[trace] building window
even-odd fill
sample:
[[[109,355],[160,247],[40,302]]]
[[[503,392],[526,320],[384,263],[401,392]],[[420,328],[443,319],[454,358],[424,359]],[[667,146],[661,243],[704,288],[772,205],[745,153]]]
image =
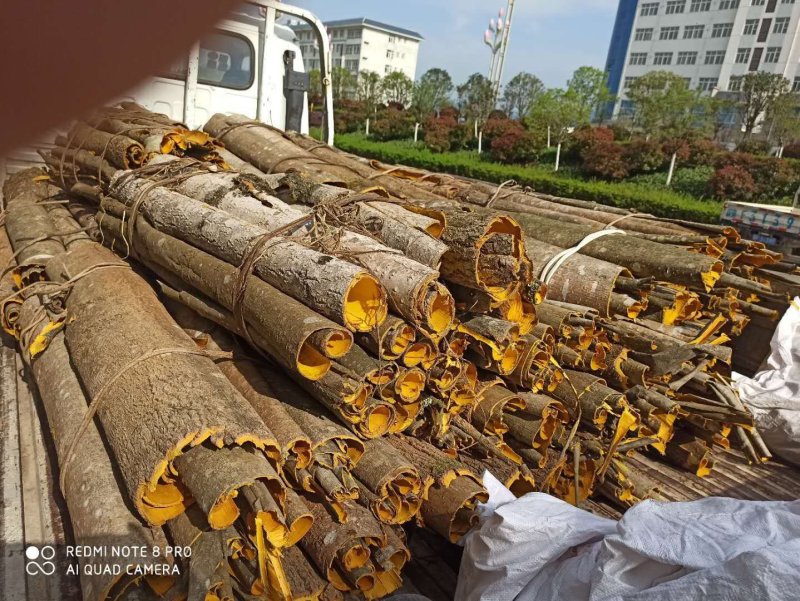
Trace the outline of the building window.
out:
[[[658,3],[646,3],[641,6],[640,16],[654,16],[658,14]]]
[[[740,0],[721,0],[719,7],[720,10],[738,9],[740,4]]]
[[[775,19],[775,25],[774,23],[773,33],[778,34],[786,34],[788,31],[790,21],[790,17],[781,17]]]
[[[357,39],[361,37],[361,33],[360,30],[356,29],[349,29],[347,32],[347,38],[350,39]]]
[[[742,82],[743,76],[732,76],[729,81],[728,90],[730,91],[737,92],[741,91]]]
[[[350,71],[354,72],[358,70],[358,66],[359,62],[358,59],[349,59],[345,61],[345,68]]]
[[[725,50],[721,50],[717,51],[706,51],[704,63],[707,65],[714,65],[723,64],[725,55]]]
[[[743,35],[754,35],[757,33],[759,21],[758,19],[747,19],[744,26]]]
[[[647,53],[631,53],[629,63],[631,65],[636,65],[640,66],[642,65],[646,65],[647,61]]]
[[[677,61],[677,65],[695,65],[697,60],[698,53],[691,51],[684,51],[678,52]]]
[[[690,8],[690,12],[706,12],[710,10],[711,6],[711,0],[691,0]]]
[[[666,6],[666,14],[679,14],[684,13],[686,4],[685,0],[668,0]]]
[[[648,41],[652,40],[653,34],[653,28],[639,28],[635,30],[635,35],[634,37],[635,41]]]
[[[795,4],[795,0],[781,0],[781,3],[784,4]]]
[[[671,52],[656,52],[654,58],[654,65],[671,65],[672,61],[673,53]]]
[[[385,65],[385,74],[388,74],[392,72],[392,68],[391,65]]]
[[[625,77],[624,83],[624,87],[625,89],[629,89],[634,82],[636,81],[637,77],[629,76],[630,77]]]
[[[719,23],[713,25],[711,38],[721,38],[730,37],[732,33],[733,27],[733,23]]]
[[[781,53],[781,47],[768,47],[765,54],[764,59],[764,63],[776,63],[779,61]]]
[[[718,82],[718,78],[701,77],[698,81],[698,90],[703,91],[711,91],[717,86]]]
[[[673,26],[669,27],[663,27],[660,29],[660,33],[659,40],[674,40],[678,39],[679,27],[677,26]]]
[[[739,48],[737,51],[735,62],[741,64],[746,64],[749,62],[751,54],[751,48]]]
[[[765,0],[752,0],[751,6],[762,6],[765,4]]]
[[[394,52],[391,50],[387,50],[386,56],[389,60],[390,59],[394,58]]]
[[[360,45],[356,44],[348,44],[345,48],[345,54],[358,54],[360,51]]]
[[[684,39],[699,39],[703,37],[704,31],[704,25],[693,25],[684,27]]]

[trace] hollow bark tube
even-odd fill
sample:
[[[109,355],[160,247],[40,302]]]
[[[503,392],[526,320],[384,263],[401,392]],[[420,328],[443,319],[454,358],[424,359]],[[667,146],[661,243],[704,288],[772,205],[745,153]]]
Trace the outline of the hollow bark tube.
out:
[[[318,183],[326,183],[336,185],[343,185],[352,180],[363,180],[360,176],[346,169],[331,167],[304,150],[298,147],[283,136],[281,132],[277,132],[262,124],[251,126],[252,120],[242,115],[232,115],[214,114],[203,127],[205,131],[219,139],[227,148],[265,173],[284,172],[288,170],[297,170]]]
[[[659,280],[686,285],[703,286],[710,291],[719,279],[724,266],[720,261],[704,255],[690,252],[686,248],[663,244],[631,236],[611,235],[602,237],[582,247],[580,253],[586,255],[625,267],[636,277],[645,277],[652,276]],[[597,230],[593,228],[559,221],[525,213],[510,213],[523,229],[526,235],[552,245],[564,248],[571,248],[581,242],[588,235]]]
[[[251,453],[241,448],[220,449],[214,450],[202,445],[191,448],[175,458],[174,464],[182,482],[191,491],[192,496],[206,515],[210,527],[214,529],[224,529],[231,525],[240,516],[234,500],[242,487],[253,485],[256,481],[263,481],[282,488],[277,472],[262,454]],[[278,505],[282,505],[283,497],[279,494]]]
[[[320,146],[317,141],[310,137],[296,132],[285,132],[284,136],[291,140],[295,145],[307,150],[315,157],[324,161],[331,166],[341,166],[347,168],[348,172],[357,174],[364,178],[369,185],[380,186],[394,196],[401,198],[438,198],[438,196],[418,187],[412,182],[397,178],[391,175],[382,173],[383,169],[378,168],[366,160],[344,152],[331,146]],[[352,183],[363,185],[364,182],[357,181]]]
[[[160,528],[146,528],[131,512],[116,479],[112,463],[95,424],[91,423],[83,435],[80,444],[76,449],[63,492],[68,508],[76,544],[103,545],[107,548],[123,545],[140,545],[165,548],[167,542]],[[53,439],[60,468],[63,464],[67,449],[80,426],[87,409],[87,401],[80,383],[71,366],[63,334],[58,332],[52,339],[47,348],[31,361],[31,368],[47,417],[47,423]],[[116,558],[108,561],[120,564],[123,575],[95,574],[81,570],[81,585],[84,601],[104,600],[124,576],[127,560]],[[39,304],[35,297],[27,300],[21,319],[22,329],[30,325],[28,317]],[[150,557],[137,560],[140,565],[162,562]],[[92,559],[81,559],[82,566]]]
[[[606,318],[610,315],[611,302],[617,278],[621,276],[630,277],[630,273],[626,268],[585,255],[576,253],[566,260],[553,274],[548,285],[548,299],[583,305],[596,309]],[[533,274],[538,277],[550,259],[564,249],[526,236],[525,240],[527,255],[532,264]]]
[[[268,345],[264,350],[289,370],[294,371],[309,379],[320,379],[330,369],[330,360],[308,342],[312,335],[319,330],[331,330],[339,333],[344,342],[352,340],[349,332],[255,277],[250,276],[242,304],[245,321],[262,335],[259,339]],[[174,238],[158,232],[140,216],[137,221],[133,243],[138,255],[173,274],[183,282],[207,295],[228,310],[232,309],[232,293],[236,278],[237,268]],[[100,227],[109,236],[117,235],[123,223],[113,217],[105,216]]]
[[[386,290],[391,309],[397,314],[440,338],[450,329],[454,315],[454,302],[448,290],[438,282],[439,272],[410,259],[399,252],[384,245],[369,237],[346,230],[339,230],[335,239],[321,245],[323,251],[347,257],[351,261],[359,264],[377,278]],[[257,191],[243,192],[239,185],[225,179],[237,177],[231,174],[215,174],[211,173],[190,177],[176,187],[183,194],[225,210],[238,218],[271,231],[305,217],[306,213],[272,196],[266,197]],[[255,197],[251,193],[263,198],[264,202]]]
[[[253,265],[253,272],[266,282],[325,316],[355,331],[368,331],[384,321],[387,312],[385,292],[374,277],[351,263],[322,254],[294,241],[279,237],[269,242]],[[143,212],[156,229],[193,245],[233,265],[241,265],[257,240],[269,231],[232,216],[226,212],[164,188],[155,188],[146,194]],[[143,179],[127,177],[115,180],[118,184],[111,187],[114,195],[131,205],[148,182]]]
[[[505,215],[467,212],[452,208],[446,210],[447,223],[441,239],[448,247],[448,251],[443,255],[441,270],[443,278],[470,288],[476,288],[488,293],[496,300],[504,300],[518,287],[520,278],[524,278],[523,267],[527,263],[520,227],[513,219]],[[508,245],[503,244],[502,252],[483,252],[493,250],[490,242],[498,236],[508,239]],[[494,281],[496,276],[502,276],[503,281]],[[496,256],[498,262],[486,263]]]
[[[388,246],[398,250],[411,259],[434,269],[439,269],[443,255],[447,252],[448,248],[445,244],[426,233],[417,229],[407,222],[402,221],[404,214],[422,219],[428,219],[410,212],[389,203],[379,202],[361,202],[356,206],[355,220]]]
[[[402,524],[413,518],[419,510],[422,502],[422,481],[416,468],[393,447],[382,438],[365,442],[365,454],[353,471],[354,476],[376,496],[369,506],[376,518],[384,523],[395,524]]]
[[[172,460],[188,446],[207,440],[221,446],[251,443],[262,449],[275,446],[274,437],[252,408],[235,390],[208,358],[185,354],[155,354],[161,349],[183,348],[194,350],[194,343],[176,325],[147,284],[127,268],[100,268],[75,281],[67,300],[67,309],[72,316],[64,331],[71,359],[87,391],[93,397],[103,390],[105,396],[97,411],[130,497],[141,516],[150,524],[161,524],[183,511],[176,486],[163,480]],[[53,281],[63,282],[90,268],[120,261],[111,251],[92,243],[77,248],[50,261],[46,271]],[[115,376],[113,387],[104,387]],[[117,376],[121,365],[128,369]],[[166,504],[170,506],[164,511],[159,510]]]
[[[140,143],[122,134],[112,134],[98,130],[82,122],[76,122],[70,130],[67,137],[70,142],[70,148],[87,150],[107,160],[112,164],[122,169],[129,169],[141,166],[144,160],[144,149]]]
[[[64,251],[64,246],[56,237],[57,233],[45,207],[39,203],[60,191],[41,179],[47,175],[41,168],[31,168],[10,176],[3,185],[3,193],[6,205],[5,222],[8,237],[16,252],[17,269],[24,273],[27,268],[39,268],[50,258]]]

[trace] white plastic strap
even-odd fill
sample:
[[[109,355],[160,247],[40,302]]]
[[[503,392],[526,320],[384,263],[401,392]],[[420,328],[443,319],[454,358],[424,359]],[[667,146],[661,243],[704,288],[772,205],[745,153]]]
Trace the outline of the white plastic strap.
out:
[[[614,228],[612,229],[604,229],[587,235],[583,240],[573,247],[568,249],[563,250],[552,257],[544,267],[540,275],[540,279],[546,284],[549,284],[556,271],[573,255],[577,253],[584,247],[590,243],[606,235],[627,234],[622,230]]]

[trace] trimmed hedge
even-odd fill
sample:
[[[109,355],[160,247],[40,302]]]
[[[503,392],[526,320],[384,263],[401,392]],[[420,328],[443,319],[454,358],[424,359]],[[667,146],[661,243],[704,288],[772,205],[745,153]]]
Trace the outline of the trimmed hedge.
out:
[[[541,193],[596,202],[617,207],[628,208],[664,217],[684,219],[709,223],[718,223],[724,204],[711,200],[698,200],[675,192],[649,189],[631,183],[614,183],[597,180],[583,180],[566,177],[541,166],[504,165],[481,160],[472,152],[456,152],[435,154],[420,145],[415,146],[412,142],[393,142],[383,143],[370,140],[359,134],[336,135],[335,145],[345,151],[389,163],[402,164],[432,171],[448,173],[498,183],[511,179],[524,186],[528,186]]]

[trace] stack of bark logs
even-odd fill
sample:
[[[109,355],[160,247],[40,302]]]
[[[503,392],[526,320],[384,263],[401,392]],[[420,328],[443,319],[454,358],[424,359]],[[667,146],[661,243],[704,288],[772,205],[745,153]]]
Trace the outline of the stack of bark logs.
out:
[[[753,462],[770,456],[729,382],[730,345],[753,314],[778,318],[790,288],[776,285],[785,269],[780,256],[726,228],[659,219],[519,190],[371,162],[243,117],[214,115],[202,133],[128,103],[100,111],[72,128],[43,158],[48,167],[16,173],[5,184],[4,230],[0,231],[2,327],[15,336],[41,395],[58,456],[61,482],[78,542],[176,544],[194,549],[170,576],[83,576],[85,600],[145,594],[167,599],[340,599],[354,593],[377,599],[397,590],[409,554],[401,525],[416,521],[455,543],[476,523],[475,506],[488,498],[481,477],[487,469],[518,495],[539,489],[578,504],[597,493],[624,505],[659,496],[657,483],[625,460],[645,450],[702,476],[713,469],[714,452],[738,445]]]

